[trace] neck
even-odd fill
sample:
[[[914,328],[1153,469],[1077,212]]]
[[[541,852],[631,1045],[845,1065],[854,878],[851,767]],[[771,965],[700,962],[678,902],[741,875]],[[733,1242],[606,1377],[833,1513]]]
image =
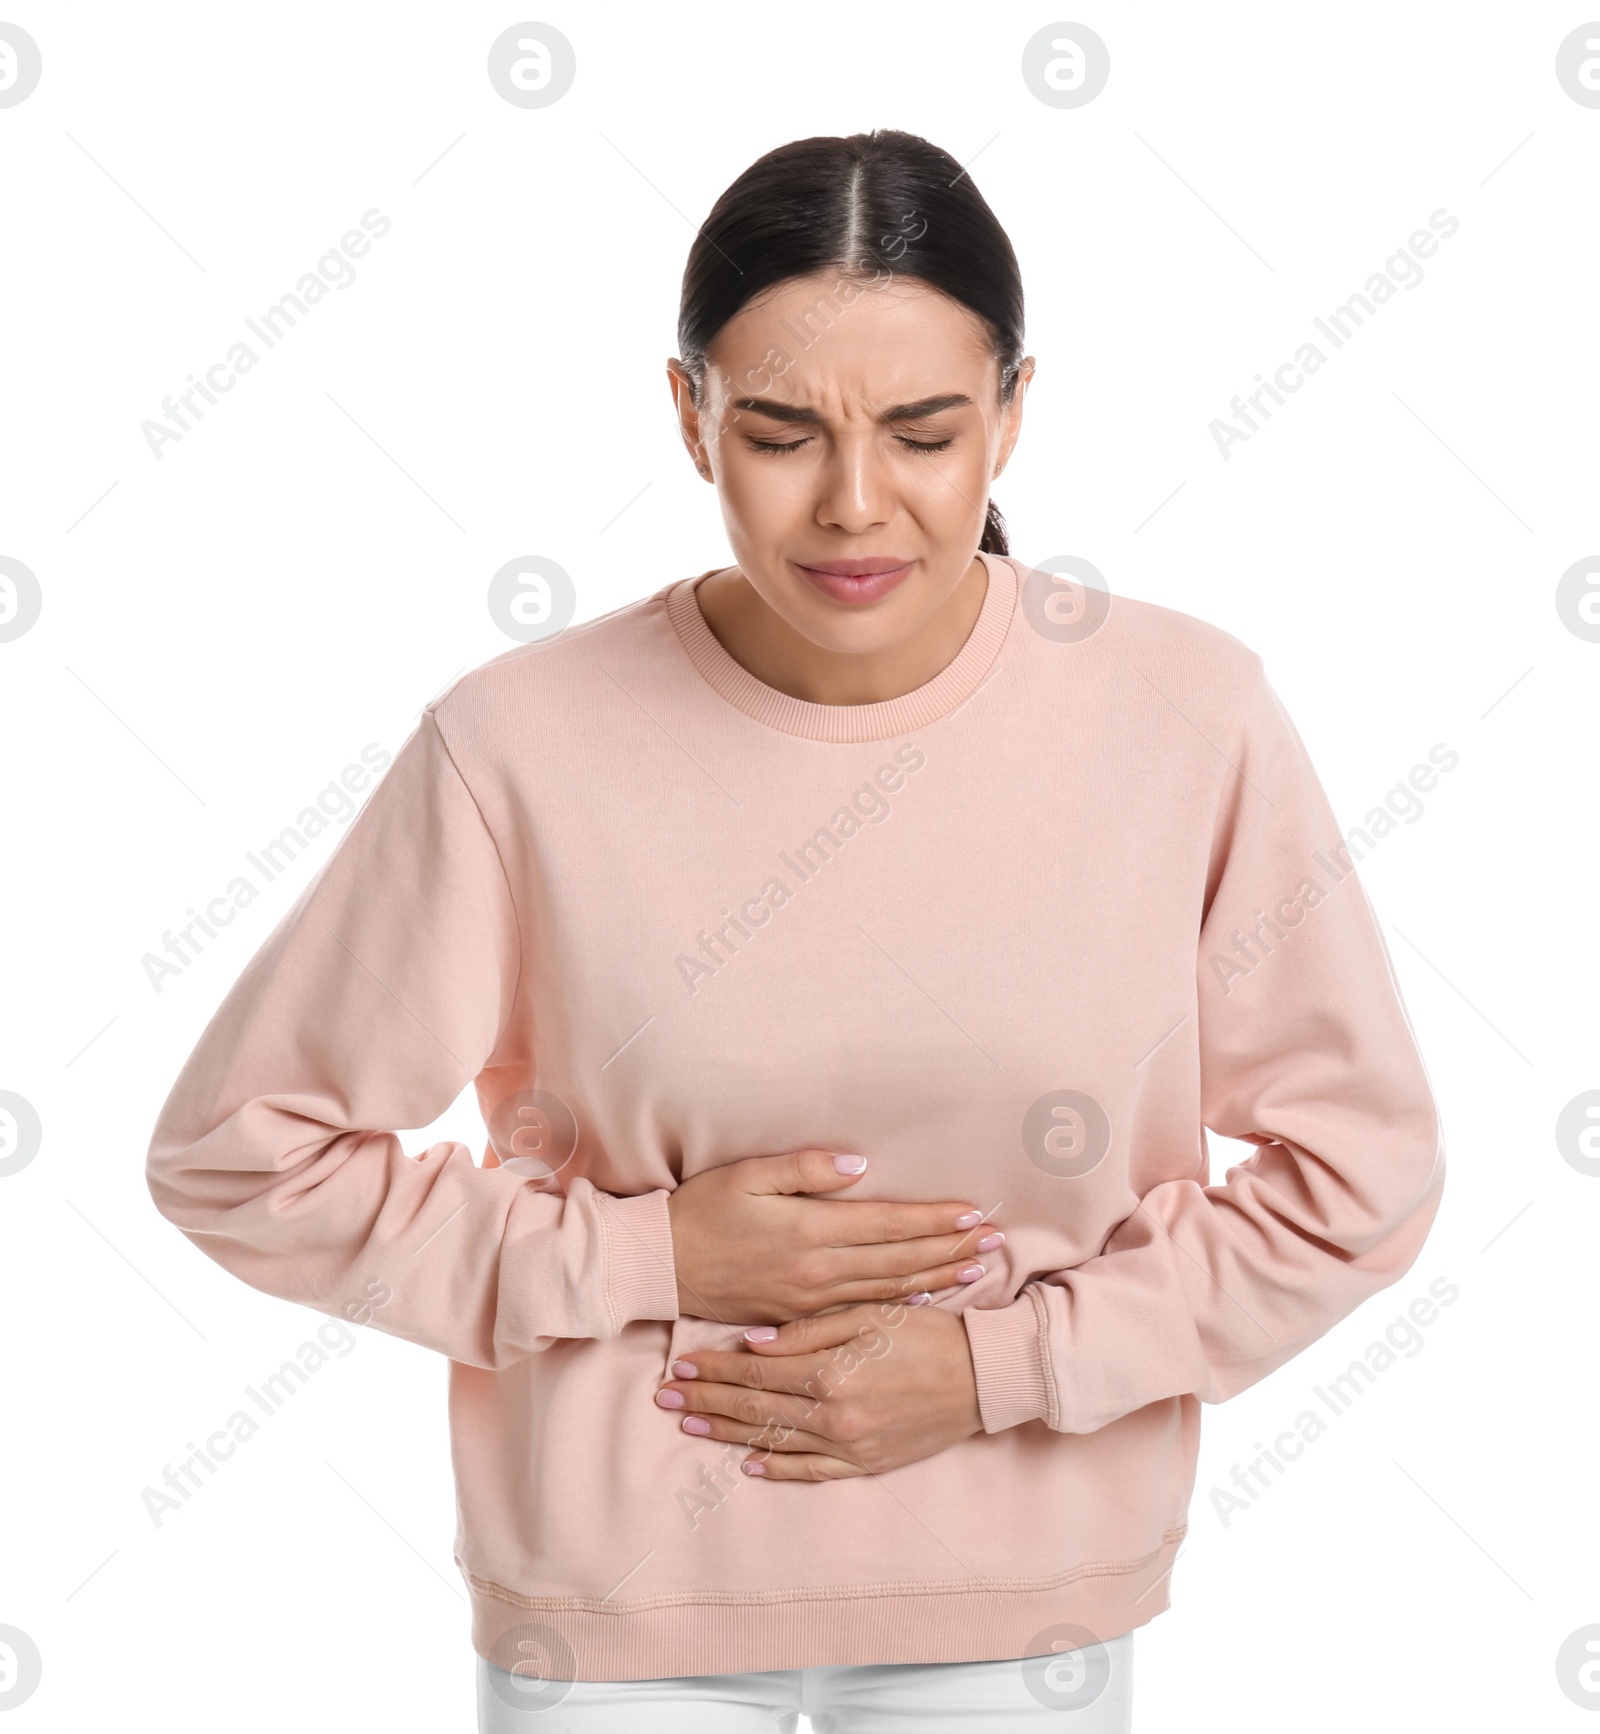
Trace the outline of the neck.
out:
[[[978,556],[942,604],[910,634],[890,645],[865,653],[838,652],[819,646],[795,630],[770,606],[736,566],[714,572],[697,586],[696,594],[705,622],[724,649],[754,677],[788,696],[816,704],[851,705],[874,703],[900,697],[930,682],[953,660],[971,635],[987,595],[988,573]]]

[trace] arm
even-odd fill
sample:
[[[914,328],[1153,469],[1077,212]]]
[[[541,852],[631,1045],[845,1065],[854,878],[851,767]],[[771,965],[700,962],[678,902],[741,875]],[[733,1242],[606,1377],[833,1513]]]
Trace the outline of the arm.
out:
[[[964,1311],[985,1432],[1037,1418],[1062,1432],[1091,1432],[1146,1404],[1184,1393],[1220,1403],[1281,1366],[1412,1265],[1437,1212],[1443,1183],[1443,1156],[1434,1103],[1376,919],[1342,849],[1341,832],[1300,740],[1257,664],[1231,758],[1236,768],[1219,814],[1198,948],[1197,983],[1203,1124],[1260,1147],[1215,1186],[1184,1178],[1152,1186],[1095,1257],[1030,1283],[1010,1307]],[[1234,937],[1261,927],[1260,910],[1275,918],[1280,932],[1239,952]]]
[[[332,1314],[346,1316],[491,1371],[566,1338],[612,1338],[633,1320],[675,1320],[680,1308],[731,1319],[786,1319],[865,1298],[953,1284],[983,1226],[971,1205],[866,1203],[814,1197],[851,1186],[859,1170],[818,1149],[752,1157],[634,1197],[613,1196],[578,1175],[556,1194],[501,1166],[479,1167],[462,1143],[439,1144],[412,1159],[391,1128],[429,1125],[487,1067],[526,1070],[527,1044],[511,1031],[522,968],[518,917],[495,843],[430,708],[334,854],[251,961],[202,1036],[164,1106],[147,1157],[147,1180],[157,1208],[209,1256],[256,1289]]]
[[[517,918],[499,853],[430,707],[338,847],[241,974],[183,1068],[155,1127],[145,1173],[156,1207],[210,1257],[255,1288],[333,1315],[349,1316],[472,1365],[497,1370],[564,1337],[611,1338],[633,1319],[671,1320],[679,1315],[666,1190],[615,1198],[577,1176],[560,1197],[503,1168],[478,1166],[462,1143],[439,1144],[413,1159],[390,1128],[428,1126],[496,1056],[512,1016],[522,959]]]

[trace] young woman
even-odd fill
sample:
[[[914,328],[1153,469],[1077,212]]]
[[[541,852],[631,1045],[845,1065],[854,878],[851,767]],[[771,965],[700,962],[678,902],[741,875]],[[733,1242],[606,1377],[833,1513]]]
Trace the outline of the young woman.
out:
[[[1303,745],[1248,647],[1188,615],[1089,589],[1014,560],[988,493],[1017,441],[1028,380],[1019,269],[1006,236],[958,163],[921,138],[886,132],[795,142],[760,159],[719,199],[690,252],[670,381],[686,449],[719,498],[734,562],[478,667],[432,704],[340,845],[231,990],[170,1094],[148,1156],[156,1205],[209,1255],[256,1287],[448,1355],[460,1566],[470,1590],[483,1729],[650,1730],[791,1730],[801,1710],[826,1730],[1129,1729],[1131,1632],[1164,1609],[1194,1480],[1200,1409],[1259,1381],[1412,1265],[1437,1210],[1444,1173],[1435,1108],[1380,933]],[[428,1125],[472,1082],[492,1137],[482,1165],[454,1141],[408,1157],[394,1129]],[[1203,1127],[1258,1147],[1212,1184]],[[1303,1445],[1287,1433],[1253,1467],[1264,1478]]]

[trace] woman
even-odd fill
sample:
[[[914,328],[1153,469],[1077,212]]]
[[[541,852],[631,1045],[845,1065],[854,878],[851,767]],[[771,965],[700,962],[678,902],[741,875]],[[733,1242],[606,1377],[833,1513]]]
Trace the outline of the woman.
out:
[[[1013,560],[988,490],[1017,442],[1027,381],[1021,282],[1009,242],[960,165],[921,138],[887,132],[795,142],[759,160],[720,198],[690,252],[671,384],[686,448],[719,497],[735,562],[483,665],[431,704],[339,848],[241,976],[178,1079],[153,1138],[148,1175],[157,1206],[215,1259],[256,1287],[447,1354],[462,1570],[470,1587],[483,1728],[622,1729],[823,1729],[1128,1729],[1132,1631],[1162,1611],[1194,1481],[1200,1402],[1220,1402],[1276,1369],[1412,1264],[1438,1208],[1443,1168],[1435,1109],[1382,939],[1301,741],[1245,645],[1185,614],[1088,590]],[[459,1142],[407,1157],[393,1129],[430,1124],[471,1080],[492,1136],[482,1167]],[[1259,1147],[1214,1185],[1204,1127]]]

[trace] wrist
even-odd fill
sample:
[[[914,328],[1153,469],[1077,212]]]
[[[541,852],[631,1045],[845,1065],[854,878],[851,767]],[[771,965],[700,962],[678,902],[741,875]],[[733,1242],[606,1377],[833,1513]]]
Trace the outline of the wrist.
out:
[[[945,1309],[931,1308],[927,1316],[942,1316],[948,1318],[954,1383],[960,1393],[959,1408],[967,1437],[985,1430],[980,1398],[976,1362],[963,1314],[947,1313]]]

